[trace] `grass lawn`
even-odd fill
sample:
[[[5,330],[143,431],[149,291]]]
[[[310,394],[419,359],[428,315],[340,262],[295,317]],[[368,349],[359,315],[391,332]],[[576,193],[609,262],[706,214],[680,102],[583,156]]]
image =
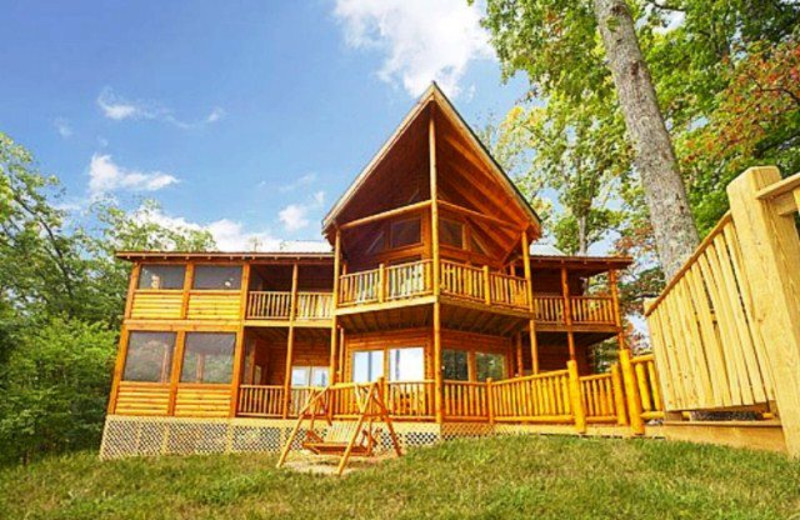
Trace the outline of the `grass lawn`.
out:
[[[407,456],[356,472],[342,479],[274,469],[276,457],[268,455],[170,457],[102,462],[91,452],[49,458],[34,465],[0,469],[0,518],[61,519],[100,518],[135,519],[172,518],[291,518],[314,519],[343,518],[527,518],[568,520],[574,518],[665,518],[773,519],[800,517],[800,464],[774,454],[659,441],[529,437],[509,437],[452,442],[431,448],[412,450]]]

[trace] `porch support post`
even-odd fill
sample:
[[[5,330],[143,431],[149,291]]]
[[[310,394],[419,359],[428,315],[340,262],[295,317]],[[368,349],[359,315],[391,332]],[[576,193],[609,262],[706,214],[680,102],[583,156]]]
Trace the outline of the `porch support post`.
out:
[[[572,315],[570,301],[570,294],[568,280],[568,273],[566,267],[561,267],[561,274],[562,290],[564,305],[564,315],[567,332],[568,345],[570,360],[576,360],[576,353],[573,333],[572,330]]]
[[[287,418],[289,410],[291,398],[291,377],[293,358],[294,336],[294,324],[296,312],[296,304],[298,277],[298,265],[296,262],[293,266],[289,322],[287,343],[286,366],[285,372],[284,391],[283,418]]]
[[[338,306],[338,302],[340,267],[341,241],[341,231],[337,227],[335,236],[334,255],[332,309],[331,314],[332,321],[331,328],[330,351],[330,383],[334,384],[341,378],[340,374],[337,378],[337,368],[336,364],[337,356],[338,324],[336,311]],[[340,366],[338,370],[343,370]]]
[[[517,332],[515,339],[516,360],[517,370],[517,376],[520,377],[524,375],[523,355],[522,338],[522,332]]]
[[[230,410],[229,417],[235,417],[237,411],[239,387],[240,387],[244,365],[245,332],[244,321],[246,317],[249,289],[250,272],[251,268],[250,264],[244,264],[242,268],[241,289],[241,295],[239,315],[240,324],[237,333],[234,353],[232,381]]]
[[[521,239],[522,256],[524,265],[524,270],[526,282],[526,292],[530,317],[528,325],[529,331],[531,355],[532,359],[532,374],[539,374],[538,342],[536,337],[535,322],[533,318],[534,303],[533,296],[532,275],[530,263],[530,259],[529,244],[527,234],[527,230],[522,232]]]
[[[431,105],[429,123],[429,173],[431,208],[431,240],[433,267],[433,294],[435,299],[433,305],[433,359],[435,419],[437,423],[443,423],[443,392],[441,338],[441,311],[439,299],[440,293],[440,267],[438,196],[436,153],[436,139],[434,109],[434,105]]]
[[[618,281],[618,274],[616,269],[611,269],[608,276],[609,282],[609,286],[613,303],[613,309],[615,324],[617,330],[618,344],[618,349],[628,348],[625,341],[624,329],[619,300]]]

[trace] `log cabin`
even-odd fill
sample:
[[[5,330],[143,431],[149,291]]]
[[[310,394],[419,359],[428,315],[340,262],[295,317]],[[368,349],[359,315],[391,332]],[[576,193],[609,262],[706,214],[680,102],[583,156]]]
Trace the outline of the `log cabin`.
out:
[[[101,454],[108,457],[130,454],[257,450],[277,450],[313,390],[333,384],[383,382],[383,399],[404,444],[425,443],[462,432],[473,434],[516,425],[545,425],[585,432],[587,423],[641,427],[641,420],[659,413],[658,392],[651,359],[632,360],[622,347],[619,366],[604,374],[594,374],[593,346],[614,337],[623,342],[617,274],[631,263],[630,257],[571,257],[535,244],[542,237],[541,220],[442,92],[434,83],[325,217],[321,229],[330,246],[317,252],[118,252],[118,258],[133,263]]]

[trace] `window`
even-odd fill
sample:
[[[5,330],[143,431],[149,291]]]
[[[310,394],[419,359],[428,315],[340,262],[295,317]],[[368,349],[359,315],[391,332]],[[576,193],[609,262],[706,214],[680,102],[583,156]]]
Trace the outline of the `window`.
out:
[[[478,352],[476,355],[476,375],[478,381],[484,381],[489,378],[496,380],[505,379],[506,364],[505,356],[501,354],[489,353],[484,353]]]
[[[472,251],[483,255],[487,255],[486,249],[480,239],[476,236],[473,227],[470,234],[470,247]]]
[[[357,351],[353,353],[353,381],[357,383],[362,383],[373,382],[383,375],[383,368],[384,352],[381,350],[375,350],[373,351]]]
[[[324,387],[328,386],[329,380],[329,368],[322,366],[297,366],[292,368],[291,387],[307,387],[311,386],[318,387]]]
[[[421,222],[419,218],[398,221],[391,224],[391,248],[398,248],[419,243],[421,239]]]
[[[439,237],[440,243],[446,245],[458,248],[463,248],[463,225],[459,222],[458,222],[442,218],[439,221]]]
[[[367,249],[367,254],[376,254],[381,252],[385,249],[385,245],[386,241],[385,238],[385,234],[382,230],[369,246]]]
[[[403,348],[391,349],[389,352],[389,381],[419,381],[424,380],[424,352],[422,347],[414,347],[412,348]]]
[[[171,289],[183,289],[185,274],[185,265],[152,265],[142,265],[140,271],[138,282],[138,289],[154,289],[158,290]]]
[[[466,351],[446,349],[442,352],[443,359],[444,379],[448,380],[465,381],[469,380],[468,355]]]
[[[127,381],[165,383],[169,382],[176,335],[170,332],[130,332],[123,376],[123,380]]]
[[[199,289],[222,290],[239,290],[241,285],[242,270],[241,266],[228,266],[200,265],[195,267],[193,289]]]
[[[237,335],[233,333],[187,333],[184,348],[184,358],[180,382],[185,383],[228,384],[232,381],[234,347]]]

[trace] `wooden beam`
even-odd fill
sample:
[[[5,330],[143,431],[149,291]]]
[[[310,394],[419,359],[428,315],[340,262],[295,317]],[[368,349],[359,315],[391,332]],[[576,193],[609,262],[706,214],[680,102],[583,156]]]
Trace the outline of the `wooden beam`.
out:
[[[231,399],[229,417],[235,417],[237,412],[239,387],[241,383],[242,373],[244,369],[244,351],[245,345],[244,338],[245,334],[244,323],[246,312],[251,266],[245,263],[242,268],[241,291],[240,309],[239,313],[241,324],[237,333],[234,351],[233,370],[231,388]]]
[[[455,212],[460,213],[482,219],[500,226],[504,226],[519,232],[520,228],[518,225],[462,206],[442,200],[439,203],[440,207]]]
[[[404,206],[365,217],[353,220],[339,226],[338,230],[345,230],[372,223],[392,217],[394,217],[426,208],[431,205],[432,201],[430,200],[425,200]]]
[[[792,457],[800,457],[800,345],[800,298],[797,288],[800,283],[800,242],[795,223],[795,216],[778,216],[766,195],[789,189],[796,181],[800,186],[800,174],[783,181],[776,167],[757,167],[749,169],[729,184],[727,191],[730,202],[732,216],[741,249],[743,268],[752,299],[754,325],[760,332],[765,344],[769,346],[769,353],[765,361],[770,370],[778,409],[788,452]]]
[[[291,376],[293,360],[294,336],[294,324],[296,313],[297,292],[298,280],[298,272],[299,268],[297,262],[293,266],[292,279],[291,300],[289,322],[287,342],[286,367],[284,386],[284,395],[283,418],[287,418],[291,399]]]
[[[341,231],[337,228],[335,233],[334,246],[333,288],[332,305],[332,316],[330,346],[330,383],[333,384],[337,382],[337,377],[336,364],[338,324],[336,310],[338,306],[340,269],[341,257]]]
[[[532,273],[530,264],[529,241],[528,243],[527,231],[523,231],[521,235],[521,240],[520,242],[522,250],[523,265],[526,282],[526,294],[528,302],[528,310],[531,316],[529,323],[530,346],[532,359],[532,374],[539,374],[538,344],[535,327],[535,321],[532,317],[534,307],[532,281]]]

